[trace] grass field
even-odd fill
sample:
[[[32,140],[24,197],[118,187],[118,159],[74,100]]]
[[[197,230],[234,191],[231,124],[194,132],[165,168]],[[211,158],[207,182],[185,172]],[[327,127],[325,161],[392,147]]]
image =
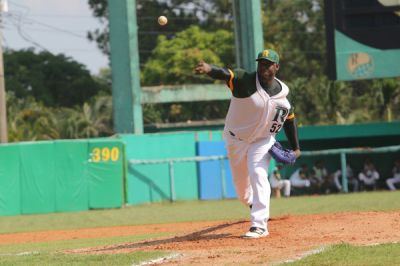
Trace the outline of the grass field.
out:
[[[205,201],[166,203],[126,207],[121,209],[87,211],[83,212],[17,216],[11,217],[0,217],[0,233],[7,233],[70,229],[128,225],[137,225],[200,221],[248,219],[248,209],[235,200],[226,200],[224,201]],[[92,247],[123,243],[130,243],[156,237],[166,236],[169,234],[145,234],[140,236],[99,238],[95,239],[80,239],[64,241],[56,241],[40,243],[30,243],[6,245],[0,245],[0,265],[124,265],[129,265],[166,254],[165,252],[135,252],[117,255],[69,255],[61,253],[62,251],[84,247]],[[288,214],[308,214],[355,211],[383,211],[400,210],[400,192],[373,192],[367,193],[345,194],[326,196],[294,197],[290,198],[272,199],[271,206],[271,217]],[[400,244],[391,244],[368,247],[355,247],[344,244],[328,248],[322,253],[310,256],[294,263],[300,265],[400,265]],[[347,257],[354,261],[349,264],[341,259]]]
[[[286,263],[283,265],[302,266],[307,266],[314,265],[318,266],[329,265],[353,266],[366,265],[400,265],[400,244],[391,244],[386,244],[362,247],[345,244],[335,245],[328,248],[320,253],[312,255],[295,262]]]

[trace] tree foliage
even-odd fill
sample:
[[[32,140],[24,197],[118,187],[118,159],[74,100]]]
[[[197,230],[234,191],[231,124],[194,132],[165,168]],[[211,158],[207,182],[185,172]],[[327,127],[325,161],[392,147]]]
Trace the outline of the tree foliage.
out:
[[[204,82],[204,77],[193,74],[193,67],[201,60],[218,65],[223,65],[224,63],[233,64],[234,58],[233,45],[233,34],[225,30],[220,30],[213,32],[207,32],[201,29],[197,26],[192,26],[187,29],[179,33],[172,39],[167,39],[164,35],[159,36],[156,48],[154,49],[151,57],[146,63],[142,72],[142,85],[149,85],[172,84],[195,83]]]
[[[4,59],[6,82],[6,87],[8,91],[12,91],[17,98],[25,98],[31,96],[42,103],[47,106],[71,106],[82,104],[101,90],[102,86],[94,81],[88,70],[81,64],[61,54],[55,55],[45,51],[36,53],[32,48],[27,50],[14,51],[10,50],[5,52]]]
[[[156,44],[158,35],[164,35],[173,38],[176,32],[180,32],[186,28],[191,24],[196,24],[200,23],[200,19],[196,15],[196,10],[189,10],[184,8],[185,3],[178,3],[186,1],[169,1],[147,0],[136,0],[137,6],[136,7],[139,43],[139,60],[142,67],[151,54]],[[92,9],[93,15],[105,26],[102,28],[96,29],[88,33],[89,40],[95,41],[102,52],[107,55],[110,55],[109,36],[108,13],[108,4],[107,0],[88,0],[89,7]],[[167,26],[162,27],[156,22],[159,15],[165,15],[169,19]]]
[[[13,92],[8,92],[7,97],[8,128],[9,142],[59,139],[70,139],[96,137],[105,137],[113,134],[112,127],[111,108],[112,96],[96,96],[81,106],[72,108],[62,107],[57,108],[44,106],[42,103],[36,101],[33,97],[21,98],[16,98]]]

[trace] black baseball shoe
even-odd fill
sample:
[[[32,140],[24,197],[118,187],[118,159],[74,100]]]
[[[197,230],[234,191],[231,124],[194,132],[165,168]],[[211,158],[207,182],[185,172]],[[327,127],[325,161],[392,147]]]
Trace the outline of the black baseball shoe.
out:
[[[257,227],[251,227],[249,230],[243,237],[246,238],[250,239],[257,238],[265,237],[269,235],[269,232],[265,229]]]

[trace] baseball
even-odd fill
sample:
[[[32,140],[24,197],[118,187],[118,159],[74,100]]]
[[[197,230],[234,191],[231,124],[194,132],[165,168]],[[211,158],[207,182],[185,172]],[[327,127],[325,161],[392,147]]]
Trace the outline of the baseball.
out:
[[[167,24],[168,20],[166,16],[160,16],[159,15],[158,20],[159,25],[163,26]]]

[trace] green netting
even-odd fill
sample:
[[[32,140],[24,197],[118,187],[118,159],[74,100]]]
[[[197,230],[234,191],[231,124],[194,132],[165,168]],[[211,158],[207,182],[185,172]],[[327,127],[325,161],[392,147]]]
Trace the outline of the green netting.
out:
[[[56,174],[56,211],[68,211],[87,210],[89,207],[88,192],[88,171],[87,167],[88,163],[88,146],[87,141],[76,141],[71,140],[67,141],[57,141],[54,143],[55,149],[55,157],[54,155]]]
[[[195,133],[192,132],[188,133],[157,134],[137,135],[121,135],[121,137],[126,143],[126,152],[127,160],[134,159],[159,159],[195,156]],[[171,199],[169,173],[168,164],[154,164],[150,165],[130,165],[128,169],[127,180],[127,204],[136,204],[149,202],[153,202]],[[196,163],[175,163],[174,166],[175,195],[177,200],[189,200],[198,199],[198,187]]]
[[[88,146],[88,165],[89,199],[89,208],[106,208],[121,207],[123,202],[123,174],[124,148],[122,142],[113,140],[108,141],[100,140],[90,140]]]
[[[16,215],[21,213],[20,190],[19,167],[19,163],[18,156],[19,150],[18,145],[6,145],[1,147],[0,152],[0,215]]]
[[[23,214],[44,213],[54,212],[56,208],[55,207],[55,171],[54,146],[52,142],[36,142],[38,143],[21,144],[19,148],[20,173],[21,189],[21,210]]]

